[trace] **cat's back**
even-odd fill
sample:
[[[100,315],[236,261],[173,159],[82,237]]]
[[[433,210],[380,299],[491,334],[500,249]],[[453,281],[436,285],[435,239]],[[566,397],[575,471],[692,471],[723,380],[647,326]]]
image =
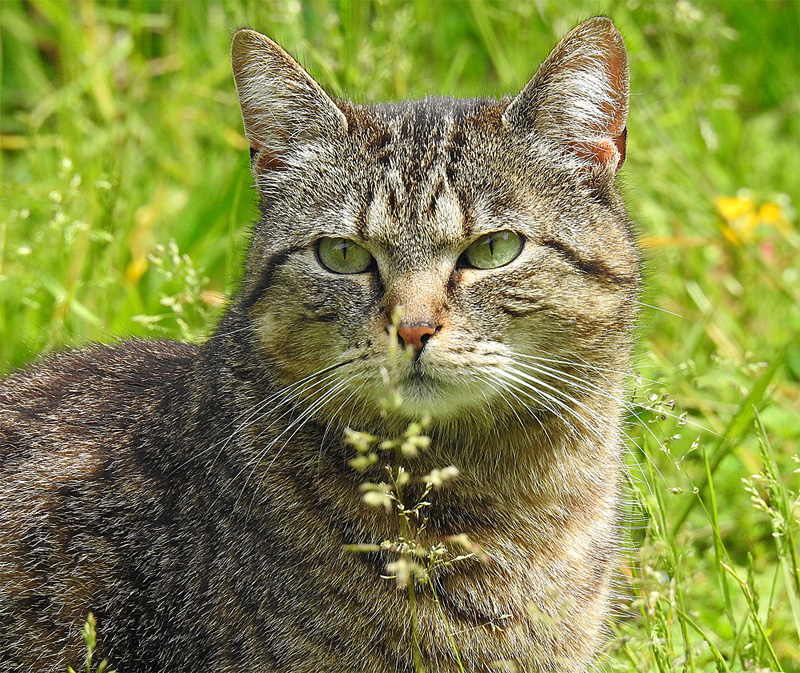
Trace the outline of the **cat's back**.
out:
[[[0,502],[32,493],[52,491],[63,484],[96,478],[103,472],[133,461],[168,431],[170,407],[183,402],[186,388],[185,382],[196,356],[196,347],[169,341],[148,341],[130,340],[112,347],[100,345],[51,355],[30,369],[11,376],[0,383],[0,476],[5,487]]]
[[[175,388],[174,396],[180,396],[182,381],[192,367],[197,351],[194,346],[168,341],[150,341],[130,340],[114,346],[97,346],[56,354],[45,359],[29,370],[7,377],[0,387],[0,470],[6,473],[21,460],[32,460],[64,451],[78,457],[82,448],[97,444],[98,450],[111,451],[140,424],[158,411],[158,406],[166,403],[165,390]]]
[[[160,550],[159,538],[169,539],[168,489],[163,468],[153,458],[171,433],[171,407],[186,402],[186,383],[197,354],[196,347],[166,341],[152,342],[132,340],[113,346],[96,346],[50,356],[30,369],[11,376],[0,383],[0,574],[0,669],[5,670],[41,670],[62,670],[66,662],[80,661],[78,622],[85,617],[87,605],[100,604],[113,612],[121,597],[142,590],[154,592],[153,577],[132,574],[131,569],[149,564],[150,550]],[[128,624],[119,623],[120,631],[150,616],[145,604],[126,611]],[[47,656],[37,652],[48,639],[62,644]],[[67,608],[53,612],[54,600]]]

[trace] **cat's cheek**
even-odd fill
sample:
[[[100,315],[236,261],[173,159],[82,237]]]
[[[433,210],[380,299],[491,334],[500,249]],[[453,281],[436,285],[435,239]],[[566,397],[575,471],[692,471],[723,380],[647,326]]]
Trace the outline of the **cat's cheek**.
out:
[[[331,323],[310,321],[298,313],[264,310],[255,319],[255,330],[261,351],[266,359],[277,364],[288,380],[297,379],[310,375],[336,363],[335,333]]]

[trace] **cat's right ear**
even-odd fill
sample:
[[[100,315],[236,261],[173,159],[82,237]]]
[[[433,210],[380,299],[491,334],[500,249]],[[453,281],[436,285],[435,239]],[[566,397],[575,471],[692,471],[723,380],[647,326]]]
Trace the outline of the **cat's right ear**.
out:
[[[347,133],[347,119],[333,101],[296,61],[271,39],[251,29],[240,29],[234,34],[232,44],[232,67],[244,123],[245,133],[250,144],[253,169],[259,171],[284,169],[292,163],[292,156],[319,141]]]

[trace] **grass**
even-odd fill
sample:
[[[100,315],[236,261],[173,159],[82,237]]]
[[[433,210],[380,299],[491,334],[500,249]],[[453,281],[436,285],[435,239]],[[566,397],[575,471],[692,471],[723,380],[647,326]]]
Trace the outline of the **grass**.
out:
[[[0,7],[2,61],[0,73],[0,369],[7,371],[56,348],[135,335],[201,339],[235,282],[256,207],[228,58],[231,29],[247,24],[268,33],[292,52],[331,92],[361,101],[440,95],[502,95],[519,91],[559,36],[582,18],[603,13],[615,19],[630,50],[632,90],[628,161],[622,173],[623,189],[642,238],[647,278],[636,363],[641,380],[631,393],[629,513],[631,544],[619,614],[604,666],[611,671],[800,670],[800,576],[798,570],[800,395],[800,241],[797,212],[800,195],[800,90],[796,56],[800,48],[798,2],[690,2],[410,1],[315,2],[230,0],[209,2],[4,0]]]

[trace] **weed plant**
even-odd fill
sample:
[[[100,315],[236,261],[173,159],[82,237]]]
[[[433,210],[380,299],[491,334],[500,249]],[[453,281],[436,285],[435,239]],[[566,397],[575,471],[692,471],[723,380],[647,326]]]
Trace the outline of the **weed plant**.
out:
[[[417,586],[426,586],[443,616],[444,611],[438,598],[434,583],[435,576],[441,569],[472,559],[485,563],[488,559],[483,550],[464,533],[454,534],[432,544],[426,544],[424,538],[429,519],[429,508],[433,505],[427,499],[431,492],[459,476],[458,467],[451,465],[433,469],[425,475],[416,474],[407,463],[429,447],[431,439],[424,433],[430,419],[409,422],[401,437],[382,437],[346,428],[346,442],[356,450],[356,456],[349,461],[350,466],[362,474],[377,464],[383,468],[387,479],[378,483],[366,481],[360,485],[365,505],[384,510],[398,532],[396,539],[387,539],[378,544],[352,544],[345,547],[355,553],[387,553],[391,555],[382,579],[394,581],[398,589],[407,592],[409,607],[409,628],[411,635],[411,653],[415,673],[426,673],[426,664],[421,649],[417,605]],[[403,315],[396,311],[389,329],[388,367],[381,370],[385,391],[379,402],[383,414],[393,414],[402,408],[404,401],[396,385],[394,372],[399,360],[413,358],[413,348],[399,348],[398,328]],[[443,619],[450,647],[461,673],[465,670],[447,620]],[[421,485],[423,490],[411,502],[408,496],[406,486]]]
[[[105,658],[93,668],[93,659],[97,644],[97,632],[96,627],[97,623],[93,614],[89,613],[81,631],[81,635],[86,649],[85,664],[84,673],[118,673],[114,670],[108,670],[108,662]],[[66,673],[77,673],[73,667],[68,665],[66,668]]]
[[[797,213],[800,196],[800,81],[798,74],[800,6],[796,1],[584,0],[359,1],[233,0],[178,2],[151,0],[4,0],[0,5],[0,198],[0,368],[6,372],[54,349],[133,335],[201,339],[234,286],[256,203],[229,64],[230,31],[246,24],[269,34],[294,54],[332,93],[366,102],[432,95],[499,96],[518,92],[561,34],[582,19],[599,13],[613,17],[629,48],[632,87],[628,158],[621,177],[630,211],[640,230],[647,279],[629,416],[629,546],[620,575],[618,614],[601,668],[611,671],[799,671],[800,662],[800,567],[798,563],[800,387],[800,242]]]

